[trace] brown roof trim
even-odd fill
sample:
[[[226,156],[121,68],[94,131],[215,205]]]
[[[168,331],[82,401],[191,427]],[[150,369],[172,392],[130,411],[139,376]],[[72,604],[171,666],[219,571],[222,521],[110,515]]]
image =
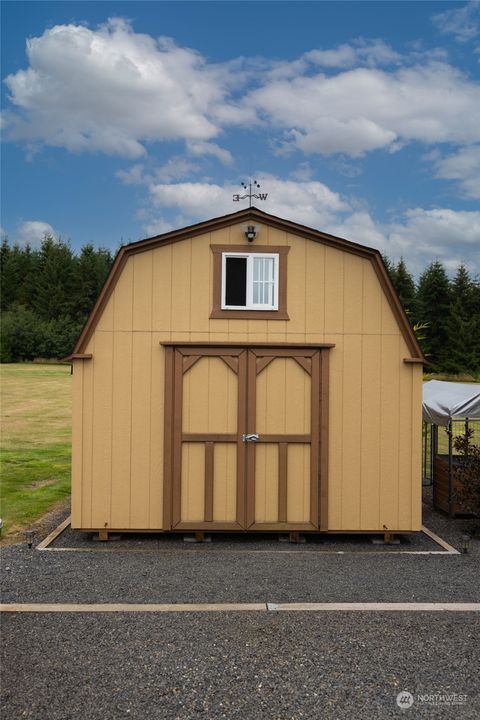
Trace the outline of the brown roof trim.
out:
[[[63,362],[70,362],[74,360],[89,360],[93,358],[93,354],[77,353],[73,353],[60,360]]]
[[[379,251],[308,227],[267,213],[257,208],[252,207],[150,238],[126,245],[121,248],[91,313],[76,344],[71,356],[82,353],[114,288],[129,255],[147,251],[159,246],[181,241],[202,234],[215,231],[236,222],[255,221],[264,222],[270,226],[370,260],[401,330],[413,358],[424,359],[423,354],[386,269]]]
[[[403,362],[411,364],[426,364],[426,362],[425,358],[421,358],[413,357],[411,358],[405,358],[404,357]]]

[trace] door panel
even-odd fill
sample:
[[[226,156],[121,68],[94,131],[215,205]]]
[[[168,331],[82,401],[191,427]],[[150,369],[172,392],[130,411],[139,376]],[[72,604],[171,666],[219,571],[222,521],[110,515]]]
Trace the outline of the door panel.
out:
[[[242,439],[246,426],[246,351],[206,347],[193,349],[181,347],[174,350],[174,367],[172,465],[173,482],[171,527],[177,529],[241,529],[245,526],[244,511],[245,489],[245,445]]]
[[[318,517],[320,398],[320,352],[311,350],[258,348],[250,350],[248,358],[247,432],[258,434],[258,440],[247,444],[247,526],[251,529],[314,529],[319,527]]]
[[[285,347],[239,348],[178,346],[167,353],[166,376],[166,416],[165,477],[165,506],[171,510],[166,516],[166,528],[190,530],[311,530],[319,528],[319,474],[326,469],[325,457],[320,466],[320,431],[322,426],[322,442],[325,447],[326,405],[325,377],[326,367],[319,349]]]

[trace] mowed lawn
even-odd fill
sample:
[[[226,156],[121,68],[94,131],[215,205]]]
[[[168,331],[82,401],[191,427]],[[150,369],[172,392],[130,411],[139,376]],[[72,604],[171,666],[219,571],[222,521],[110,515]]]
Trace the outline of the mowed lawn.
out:
[[[1,515],[4,526],[3,535],[10,534],[31,523],[57,502],[70,494],[71,438],[71,382],[70,367],[66,365],[19,363],[0,365],[1,385]]]

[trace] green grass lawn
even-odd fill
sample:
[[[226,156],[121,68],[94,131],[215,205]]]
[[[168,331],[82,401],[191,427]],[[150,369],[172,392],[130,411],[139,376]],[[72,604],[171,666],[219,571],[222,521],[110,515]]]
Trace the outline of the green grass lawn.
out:
[[[71,384],[70,367],[66,365],[22,363],[0,365],[1,385],[1,416],[2,432],[0,448],[1,454],[1,515],[4,525],[3,534],[11,534],[34,521],[61,499],[68,497],[70,492],[71,440]]]

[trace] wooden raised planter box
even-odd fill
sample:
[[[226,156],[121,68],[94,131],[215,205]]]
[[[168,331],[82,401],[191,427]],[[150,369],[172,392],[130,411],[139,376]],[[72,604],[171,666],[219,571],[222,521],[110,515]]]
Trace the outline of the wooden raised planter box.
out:
[[[443,511],[449,514],[449,459],[448,455],[436,455],[435,460],[434,491],[434,507]],[[455,499],[456,494],[460,488],[460,482],[456,477],[456,470],[462,463],[464,459],[462,456],[452,456],[452,496],[453,500],[452,509],[453,515],[462,514],[466,514]]]

